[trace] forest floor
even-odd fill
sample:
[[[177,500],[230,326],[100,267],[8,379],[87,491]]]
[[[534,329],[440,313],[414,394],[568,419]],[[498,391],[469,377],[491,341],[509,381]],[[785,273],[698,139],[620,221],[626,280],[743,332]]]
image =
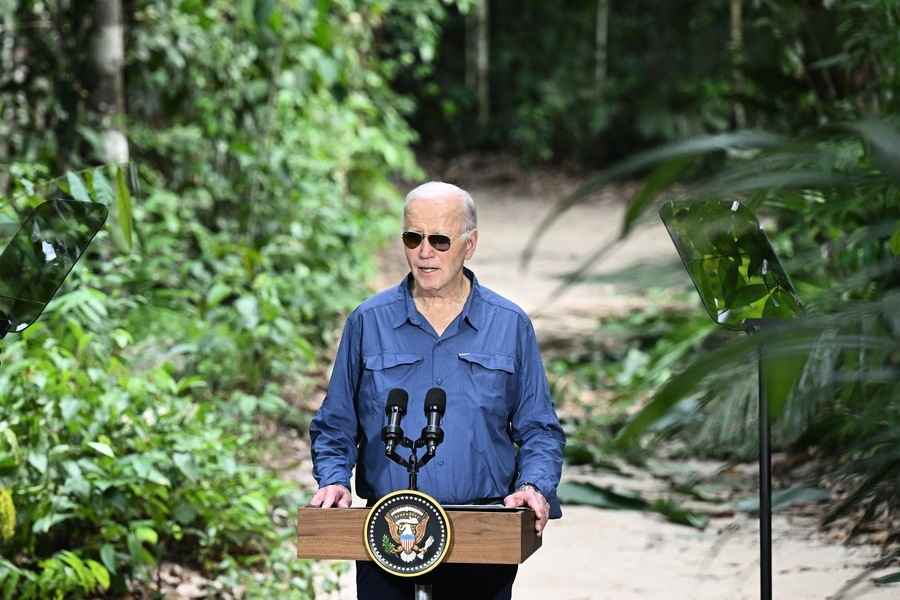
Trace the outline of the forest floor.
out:
[[[716,512],[703,530],[677,525],[651,513],[564,505],[564,518],[548,524],[541,548],[521,566],[512,596],[518,600],[670,599],[735,600],[759,597],[758,527],[754,515],[729,509]],[[575,285],[548,305],[547,300],[560,283],[560,278],[605,241],[618,235],[629,187],[607,188],[563,216],[545,235],[527,272],[520,271],[519,260],[526,241],[554,201],[574,189],[577,179],[547,172],[523,173],[510,162],[469,156],[466,160],[428,167],[429,176],[461,184],[473,194],[479,209],[479,243],[470,265],[482,283],[518,304],[531,314],[546,358],[556,342],[603,334],[597,319],[668,301],[665,296],[625,290],[610,282]],[[822,508],[797,506],[775,515],[773,522],[774,594],[777,599],[885,600],[898,597],[897,586],[876,587],[871,579],[885,573],[872,567],[880,556],[877,545],[843,545],[840,533],[824,533],[816,527]],[[603,258],[590,273],[612,273],[649,265],[680,270],[678,258],[661,223],[649,223]],[[623,491],[665,496],[665,483],[653,475],[623,477],[579,468],[565,468],[563,481],[589,481]],[[396,283],[406,274],[406,266],[399,244],[386,252],[376,284],[380,289]],[[667,466],[715,475],[725,470],[723,464],[706,461],[682,461]],[[336,600],[356,598],[352,566],[340,579],[341,589],[325,597]],[[742,465],[735,469],[747,490],[754,488],[755,465]],[[308,471],[295,473],[305,484],[313,481]]]

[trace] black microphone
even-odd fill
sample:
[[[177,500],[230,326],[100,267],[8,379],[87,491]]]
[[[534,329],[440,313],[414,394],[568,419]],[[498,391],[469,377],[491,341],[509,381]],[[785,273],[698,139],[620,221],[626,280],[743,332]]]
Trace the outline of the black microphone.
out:
[[[432,388],[427,392],[424,405],[424,409],[427,420],[427,424],[421,433],[426,442],[428,455],[434,455],[437,445],[443,442],[444,433],[441,427],[441,421],[445,412],[446,404],[446,394],[444,390],[440,388]]]
[[[389,455],[393,453],[395,445],[404,438],[404,433],[399,423],[406,414],[408,399],[408,394],[405,390],[398,388],[394,388],[389,391],[385,412],[388,420],[387,424],[382,431],[382,438],[386,445],[386,454]]]

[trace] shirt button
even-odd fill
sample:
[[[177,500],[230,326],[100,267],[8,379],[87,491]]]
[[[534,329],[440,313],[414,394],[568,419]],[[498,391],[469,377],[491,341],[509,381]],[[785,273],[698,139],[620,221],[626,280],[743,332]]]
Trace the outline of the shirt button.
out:
[[[444,464],[444,460],[442,459],[440,459],[437,461],[439,466],[443,466]]]
[[[443,379],[439,377],[435,379],[436,384],[441,385],[443,381]]]

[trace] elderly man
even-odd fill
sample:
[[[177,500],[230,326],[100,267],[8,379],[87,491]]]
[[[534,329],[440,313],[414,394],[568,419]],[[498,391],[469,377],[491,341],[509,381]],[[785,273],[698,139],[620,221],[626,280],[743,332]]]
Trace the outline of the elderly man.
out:
[[[562,516],[555,491],[560,479],[564,436],[554,411],[532,324],[522,309],[481,285],[464,263],[474,255],[478,238],[475,204],[467,192],[449,183],[428,182],[411,191],[406,198],[402,239],[410,272],[401,283],[366,300],[347,318],[326,397],[310,427],[314,472],[319,487],[310,504],[324,508],[351,506],[350,475],[356,465],[356,492],[371,503],[389,492],[407,487],[407,471],[385,458],[381,437],[388,391],[397,387],[408,391],[411,404],[422,401],[430,387],[446,389],[445,438],[435,458],[419,475],[418,488],[446,504],[500,504],[531,507],[537,515],[536,526],[539,536],[548,519]],[[510,598],[516,566],[447,564],[420,578],[419,583],[433,584],[435,597]],[[369,562],[358,562],[357,567],[358,599],[412,598],[414,582],[384,572]],[[403,425],[407,431],[417,431],[426,424],[423,411],[409,410]]]

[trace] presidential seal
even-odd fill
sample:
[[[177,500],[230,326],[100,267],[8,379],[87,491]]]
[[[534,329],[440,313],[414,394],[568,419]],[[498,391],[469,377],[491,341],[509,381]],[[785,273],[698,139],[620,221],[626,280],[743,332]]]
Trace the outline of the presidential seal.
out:
[[[373,505],[366,519],[364,527],[364,545],[372,561],[384,570],[397,576],[412,577],[429,572],[442,562],[449,550],[452,532],[449,519],[441,506],[435,499],[424,493],[412,490],[401,490],[384,496]]]

